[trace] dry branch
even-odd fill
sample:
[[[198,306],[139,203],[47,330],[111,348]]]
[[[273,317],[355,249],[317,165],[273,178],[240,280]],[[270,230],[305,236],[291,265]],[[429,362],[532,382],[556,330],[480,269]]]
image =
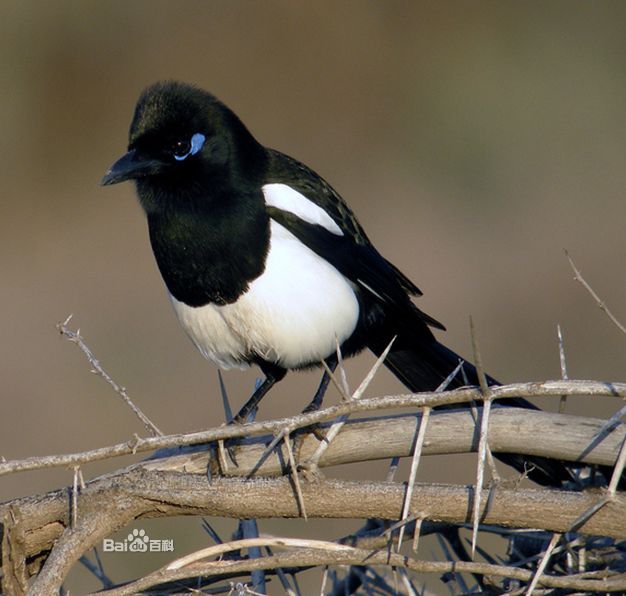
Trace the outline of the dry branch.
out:
[[[574,279],[580,283],[590,294],[598,306],[610,319],[614,324],[622,333],[626,334],[626,327],[613,315],[604,302],[598,295],[584,278],[583,278],[581,273],[570,256],[567,250],[565,250],[565,254],[575,275]]]
[[[626,434],[626,424],[620,424],[600,442],[594,443],[596,434],[603,424],[603,420],[514,408],[496,408],[491,412],[492,424],[489,429],[489,441],[493,451],[541,456],[601,465],[612,466],[616,461]],[[421,414],[404,415],[349,421],[318,463],[322,467],[350,463],[411,456],[416,434],[420,426]],[[468,410],[452,411],[432,411],[425,435],[422,455],[434,455],[476,452],[477,442],[474,419]],[[256,441],[234,446],[238,466],[229,466],[228,475],[248,477],[254,469],[257,475],[272,476],[286,473],[287,451],[274,450],[257,468],[258,461],[265,451],[266,439],[261,438]],[[193,453],[183,453],[164,460],[160,459],[145,464],[148,468],[203,473],[210,464],[214,473],[219,472],[218,462],[210,458],[210,452],[204,451]],[[315,435],[307,434],[299,442],[298,460],[305,461],[317,449],[319,442]]]
[[[80,453],[34,457],[0,462],[0,476],[11,473],[55,467],[65,467],[127,455],[152,451],[163,448],[206,443],[214,441],[263,435],[267,433],[277,434],[286,427],[296,429],[331,420],[342,415],[392,409],[432,407],[481,401],[482,395],[479,388],[464,388],[442,393],[405,394],[358,400],[344,403],[311,413],[297,415],[293,417],[243,425],[227,426],[192,433],[143,438],[137,436],[125,442]],[[615,383],[577,380],[517,383],[490,388],[492,400],[504,400],[514,398],[555,397],[560,399],[562,395],[597,397],[617,397],[626,398],[626,383]]]
[[[320,411],[279,421],[255,423],[240,427],[222,427],[188,435],[140,439],[118,446],[70,456],[54,456],[0,464],[0,474],[51,466],[83,463],[122,453],[123,449],[143,450],[247,437],[244,441],[231,441],[238,465],[231,465],[227,474],[246,477],[256,467],[255,478],[226,477],[214,450],[205,445],[194,450],[184,449],[133,465],[82,485],[75,475],[74,489],[63,489],[39,496],[16,499],[0,506],[0,518],[3,522],[3,560],[5,578],[19,587],[26,567],[34,574],[52,547],[52,551],[30,589],[34,594],[57,591],[75,561],[104,538],[137,518],[186,515],[205,515],[238,518],[300,517],[304,501],[308,517],[400,520],[406,493],[404,484],[388,482],[350,482],[300,479],[300,503],[288,478],[270,478],[288,472],[290,457],[284,440],[259,467],[258,462],[273,434],[285,428],[294,429],[347,414],[393,408],[426,407],[481,399],[480,391],[472,388],[448,392],[395,396],[354,401]],[[618,460],[626,435],[626,424],[617,423],[610,432],[601,433],[605,421],[550,413],[493,406],[487,438],[492,451],[536,455],[611,466]],[[579,532],[621,538],[626,537],[626,495],[622,493],[524,490],[502,483],[493,490],[480,492],[481,501],[489,504],[481,522],[517,528],[539,528],[561,533],[569,531],[574,523],[580,523]],[[320,458],[319,467],[359,461],[411,456],[421,415],[405,414],[347,422]],[[469,522],[477,495],[475,487],[415,484],[407,511],[419,511],[419,519],[458,524]],[[465,409],[457,411],[432,411],[425,431],[421,455],[477,451],[478,435],[473,414]],[[575,395],[626,396],[626,385],[575,381],[551,381],[490,388],[492,398]],[[299,434],[295,460],[306,461],[319,449],[319,440],[312,434]],[[288,553],[251,561],[260,569]],[[415,569],[427,563],[411,560],[408,568]],[[345,561],[358,565],[359,553]],[[207,469],[212,471],[213,482],[206,481]],[[542,575],[539,584],[553,580]]]
[[[137,518],[188,515],[201,515],[242,518],[299,517],[302,512],[287,478],[245,480],[237,478],[216,478],[210,485],[204,476],[146,469],[145,464],[138,464],[118,473],[89,482],[81,493],[77,527],[71,529],[66,491],[58,491],[39,497],[16,500],[12,505],[23,516],[24,554],[34,556],[50,547],[55,539],[56,545],[33,586],[34,593],[49,593],[58,586],[80,556],[111,533]],[[576,518],[597,500],[597,494],[551,490],[529,490],[499,487],[490,496],[489,509],[484,515],[483,523],[522,528],[543,528],[555,532],[566,532]],[[303,483],[302,488],[309,518],[375,518],[391,520],[399,519],[405,494],[403,485],[397,483],[321,480]],[[451,523],[468,523],[475,491],[471,487],[415,484],[411,505],[425,518]],[[619,538],[626,538],[626,495],[619,493],[579,529],[581,533],[598,534]],[[483,500],[489,496],[485,490]]]
[[[68,325],[73,315],[69,315],[65,321],[57,324],[57,328],[61,334],[71,342],[77,345],[85,355],[92,368],[92,372],[98,375],[106,381],[140,420],[148,431],[153,436],[161,436],[164,434],[160,430],[134,402],[132,401],[125,388],[119,385],[104,369],[89,347],[84,342],[79,329],[75,332],[70,330]]]
[[[43,496],[18,499],[0,507],[0,520],[12,512],[20,518],[24,556],[31,560],[56,545],[35,585],[46,587],[59,585],[73,563],[86,551],[114,531],[139,517],[186,515],[208,515],[240,518],[299,517],[302,510],[288,480],[260,478],[249,481],[237,478],[216,478],[210,485],[205,476],[210,455],[209,451],[183,454],[143,462],[87,483],[76,498],[79,507],[73,509],[67,490],[56,491]],[[602,426],[602,421],[563,415],[508,408],[497,408],[493,411],[489,440],[493,449],[576,459]],[[601,494],[554,491],[525,491],[499,486],[492,495],[484,523],[530,528],[537,527],[564,533],[583,514],[594,507]],[[319,481],[303,483],[301,489],[309,517],[400,519],[405,494],[403,485],[395,483],[356,483]],[[410,456],[419,418],[418,414],[348,422],[320,460],[320,467],[378,457]],[[472,487],[415,485],[409,510],[419,510],[421,518],[457,523],[469,522],[475,491]],[[470,411],[432,412],[424,441],[423,454],[476,450],[475,424]],[[581,526],[580,532],[626,538],[626,496],[617,492],[615,498],[610,500]],[[626,433],[626,425],[620,425],[600,443],[586,450],[585,460],[608,465],[615,463]],[[237,446],[237,467],[230,471],[244,475],[255,466],[257,457],[266,449],[263,442]],[[258,472],[266,475],[283,473],[289,457],[285,454],[268,457]],[[313,435],[307,435],[300,443],[300,457],[314,453],[319,443]],[[76,523],[72,526],[72,511],[76,511]],[[483,502],[487,502],[488,493],[483,491]]]
[[[533,572],[523,569],[492,564],[463,562],[443,562],[421,561],[400,554],[354,548],[336,550],[318,549],[294,550],[281,554],[254,560],[216,561],[195,563],[180,569],[164,568],[124,587],[100,592],[109,596],[123,596],[135,594],[140,590],[145,590],[160,583],[201,576],[210,577],[233,573],[248,572],[255,569],[274,569],[278,567],[307,567],[325,565],[391,565],[396,568],[412,570],[421,573],[436,573],[440,574],[466,572],[499,577],[507,577],[524,581],[530,580]],[[622,574],[614,577],[597,579],[583,574],[562,577],[542,575],[537,582],[547,587],[576,589],[584,592],[597,591],[623,591],[626,587],[626,576]]]

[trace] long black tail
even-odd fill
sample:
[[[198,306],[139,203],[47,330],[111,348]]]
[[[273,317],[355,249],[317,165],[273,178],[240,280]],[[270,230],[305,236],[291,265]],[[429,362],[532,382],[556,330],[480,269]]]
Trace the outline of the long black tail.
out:
[[[384,363],[406,387],[414,392],[433,391],[458,367],[461,357],[434,339],[425,338],[417,340],[400,335],[396,339]],[[493,455],[506,464],[511,466],[521,473],[525,473],[529,478],[540,485],[561,487],[565,482],[573,480],[574,476],[572,470],[579,466],[561,461],[535,456],[503,453]],[[452,389],[467,385],[479,385],[475,367],[465,360],[461,371],[452,379],[447,388]],[[503,401],[502,406],[538,409],[533,404],[521,398]],[[386,349],[388,341],[372,341],[368,347],[378,356]],[[500,384],[489,376],[487,382],[491,385]],[[454,404],[453,408],[463,407]]]

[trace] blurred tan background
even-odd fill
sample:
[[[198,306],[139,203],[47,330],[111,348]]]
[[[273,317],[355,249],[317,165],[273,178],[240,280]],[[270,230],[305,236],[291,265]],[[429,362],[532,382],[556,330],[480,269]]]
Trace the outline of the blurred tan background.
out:
[[[103,366],[165,432],[182,432],[219,424],[223,419],[214,368],[203,360],[176,324],[150,250],[145,223],[130,184],[104,189],[98,183],[107,168],[124,150],[133,106],[142,88],[158,79],[173,78],[199,84],[229,104],[262,142],[301,159],[330,181],[351,205],[380,251],[411,277],[425,293],[418,305],[447,325],[444,342],[464,355],[470,355],[468,314],[474,315],[487,369],[501,381],[538,380],[560,376],[555,327],[562,324],[570,377],[624,381],[625,340],[573,278],[562,249],[567,247],[589,282],[622,320],[626,319],[626,217],[624,20],[624,2],[314,2],[69,2],[4,1],[0,6],[0,128],[1,345],[0,454],[8,459],[88,449],[125,440],[144,429],[104,382],[94,376],[76,347],[61,339],[53,327],[70,313]],[[309,401],[319,374],[291,375],[263,401],[263,418],[297,412]],[[69,470],[7,476],[0,481],[0,500],[71,484]],[[468,481],[472,476],[473,458],[452,466],[426,460],[420,472],[420,480]],[[234,409],[244,401],[258,372],[225,374]],[[571,402],[570,412],[607,415],[618,403]],[[187,519],[189,544],[180,536],[175,553],[180,556],[204,539],[196,521]],[[348,363],[349,378],[356,385],[373,359],[368,354]],[[400,385],[387,373],[379,375],[369,395],[398,391]],[[265,523],[261,531],[301,532],[295,525]],[[86,466],[86,478],[111,468],[111,464]],[[78,591],[96,585],[79,576]],[[306,530],[325,535],[319,523]],[[173,532],[157,525],[159,537]],[[226,538],[234,523],[222,524]],[[159,561],[144,559],[148,569]]]

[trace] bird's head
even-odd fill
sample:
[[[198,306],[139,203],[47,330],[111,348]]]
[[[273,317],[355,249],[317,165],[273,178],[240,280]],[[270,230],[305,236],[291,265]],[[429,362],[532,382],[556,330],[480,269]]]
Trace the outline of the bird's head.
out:
[[[128,152],[113,164],[101,181],[104,186],[135,179],[139,194],[153,194],[157,189],[161,195],[171,193],[182,196],[226,185],[245,184],[247,179],[263,169],[265,152],[234,113],[211,94],[188,84],[168,81],[157,83],[145,90],[139,98],[129,132]]]

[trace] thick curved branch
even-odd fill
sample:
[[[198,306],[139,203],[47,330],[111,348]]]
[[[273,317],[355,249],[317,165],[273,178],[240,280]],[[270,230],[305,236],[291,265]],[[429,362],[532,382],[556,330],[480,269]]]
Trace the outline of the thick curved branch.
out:
[[[497,408],[492,411],[488,438],[491,452],[540,456],[574,462],[613,466],[617,459],[626,434],[626,424],[620,424],[600,441],[595,440],[604,425],[603,420],[516,408]],[[392,417],[353,420],[346,425],[329,446],[319,463],[320,467],[390,458],[410,457],[422,414],[406,414]],[[468,410],[431,412],[421,455],[434,455],[477,452],[478,433],[472,412]],[[220,469],[215,460],[211,460],[212,472],[236,476],[262,475],[269,476],[286,473],[287,454],[283,442],[258,466],[268,441],[261,439],[252,443],[238,445],[233,448],[237,463],[229,466],[227,470]],[[164,469],[203,473],[209,464],[209,454],[202,452],[171,457],[166,461],[155,460],[153,464],[146,464],[149,469]],[[298,443],[297,461],[306,463],[320,445],[315,434],[305,434]]]
[[[341,415],[376,411],[399,408],[420,408],[426,406],[432,407],[482,401],[483,396],[479,388],[466,388],[446,392],[394,395],[347,402],[318,411],[282,419],[254,423],[240,426],[236,425],[226,426],[193,433],[144,438],[136,436],[132,439],[123,443],[79,453],[45,456],[0,462],[0,476],[11,473],[55,467],[69,467],[95,461],[171,447],[200,444],[214,441],[262,435],[268,433],[278,433],[285,428],[296,429],[332,420]],[[626,383],[617,383],[577,380],[552,381],[509,384],[491,388],[491,399],[502,400],[515,398],[554,397],[560,399],[564,396],[626,397]]]
[[[204,476],[173,472],[149,471],[138,465],[119,475],[106,477],[87,484],[79,499],[90,505],[79,511],[76,528],[64,531],[53,552],[58,550],[59,554],[49,559],[30,589],[35,593],[50,593],[59,587],[63,578],[83,553],[132,518],[195,515],[243,518],[299,517],[300,509],[289,480],[284,478],[247,480],[236,478],[217,478],[210,485]],[[490,504],[482,517],[483,523],[522,528],[542,528],[556,532],[566,532],[580,515],[598,500],[597,494],[550,490],[527,490],[499,487],[483,491],[482,502]],[[353,482],[332,480],[303,483],[302,490],[309,518],[373,518],[396,520],[400,518],[405,490],[403,484],[379,482]],[[410,511],[422,518],[452,523],[466,523],[470,521],[474,490],[470,487],[442,485],[418,485],[414,487]],[[626,495],[619,493],[578,529],[581,533],[600,534],[617,538],[626,538]],[[38,529],[31,526],[34,515],[39,509],[40,522],[54,523],[60,520],[41,519],[43,502],[32,500],[19,511],[30,528],[25,529],[26,550],[31,549]],[[66,526],[68,522],[66,514],[60,522]]]
[[[613,466],[626,434],[626,424],[621,424],[596,444],[593,439],[603,424],[600,420],[525,410],[503,408],[494,410],[489,440],[493,450],[544,456]],[[319,463],[320,467],[383,458],[410,456],[419,418],[418,414],[350,421],[331,444]],[[116,500],[122,498],[113,489],[126,479],[140,473],[150,474],[169,473],[168,479],[176,473],[205,475],[209,464],[213,472],[236,476],[247,476],[256,466],[269,438],[235,446],[237,465],[221,471],[216,458],[211,458],[211,451],[204,448],[200,452],[185,453],[149,460],[92,481],[78,495],[78,514],[84,515],[91,510],[99,515],[101,505],[91,506],[90,498],[101,490],[112,493],[106,498]],[[67,490],[59,490],[42,496],[17,499],[0,506],[0,519],[17,508],[21,513],[22,525],[25,531],[26,551],[28,557],[47,549],[69,523],[70,496]],[[452,412],[432,412],[423,447],[424,455],[475,451],[477,441],[475,424],[470,411],[461,410]],[[256,473],[263,476],[279,475],[287,470],[288,457],[281,443],[282,449],[272,452]],[[305,461],[320,444],[313,434],[306,434],[299,441],[298,460]],[[170,488],[167,483],[160,486],[165,495]],[[245,517],[240,511],[235,517]]]

